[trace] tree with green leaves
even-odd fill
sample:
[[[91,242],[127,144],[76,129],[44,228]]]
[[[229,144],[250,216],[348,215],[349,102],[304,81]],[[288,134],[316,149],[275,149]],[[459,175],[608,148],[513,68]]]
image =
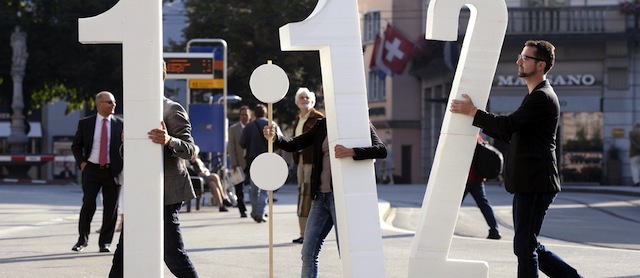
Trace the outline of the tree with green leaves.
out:
[[[31,109],[40,107],[54,100],[61,99],[66,101],[68,105],[67,112],[81,108],[85,105],[93,108],[95,94],[103,89],[113,92],[117,99],[122,99],[122,57],[120,45],[84,45],[78,42],[78,19],[99,14],[111,8],[118,0],[101,1],[97,0],[31,0],[27,1],[9,0],[0,0],[0,79],[11,81],[11,64],[12,50],[9,44],[9,39],[16,26],[27,33],[27,50],[29,54],[23,85],[26,115]],[[2,82],[0,86],[0,109],[5,109],[10,106],[13,92],[12,82]]]
[[[290,124],[298,110],[294,103],[294,95],[299,87],[307,87],[317,93],[321,91],[321,75],[318,51],[300,52],[283,52],[280,48],[279,28],[288,23],[301,21],[307,18],[317,4],[317,0],[277,1],[256,0],[252,1],[224,0],[189,0],[185,2],[187,12],[188,24],[184,31],[186,40],[198,38],[217,38],[224,39],[228,45],[228,92],[241,96],[244,104],[254,105],[259,101],[252,95],[249,85],[249,78],[254,69],[270,60],[275,64],[281,67],[288,75],[290,82],[290,88],[285,99],[273,106],[279,111],[276,116],[281,124]],[[185,51],[186,43],[181,45],[174,45],[173,51],[180,52]]]

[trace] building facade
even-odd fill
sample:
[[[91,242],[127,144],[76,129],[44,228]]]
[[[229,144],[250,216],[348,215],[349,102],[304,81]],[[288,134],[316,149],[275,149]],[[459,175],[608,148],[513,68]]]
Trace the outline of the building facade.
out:
[[[558,153],[563,182],[573,182],[603,184],[631,184],[628,153],[629,149],[628,133],[634,123],[640,122],[640,51],[639,10],[632,5],[628,7],[618,1],[526,0],[507,0],[509,20],[505,39],[486,110],[493,113],[506,114],[516,110],[527,91],[522,80],[517,77],[516,57],[527,39],[545,39],[556,45],[556,65],[548,76],[559,97],[562,112],[558,140]],[[360,1],[360,10],[363,20],[363,34],[367,32],[375,13],[380,15],[379,29],[389,23],[409,37],[415,38],[420,48],[415,54],[410,65],[404,73],[385,77],[383,81],[375,74],[368,74],[369,102],[372,122],[381,130],[380,134],[391,144],[393,172],[402,182],[425,183],[428,178],[439,136],[442,121],[447,105],[457,61],[456,51],[461,48],[470,14],[470,9],[461,8],[459,38],[456,44],[417,39],[424,35],[428,1],[395,0],[389,3],[378,1]],[[373,44],[365,39],[365,63],[372,57]],[[494,143],[503,148],[499,142]]]

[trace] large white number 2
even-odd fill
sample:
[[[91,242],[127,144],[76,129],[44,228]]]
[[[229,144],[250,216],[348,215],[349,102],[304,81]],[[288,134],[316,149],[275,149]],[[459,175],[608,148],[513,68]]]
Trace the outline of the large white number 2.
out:
[[[448,253],[473,153],[478,129],[471,125],[472,119],[467,116],[447,112],[445,116],[419,220],[410,256],[409,267],[409,277],[488,277],[488,266],[485,262],[467,261],[448,259]],[[426,39],[431,39],[453,41],[457,40],[460,9],[465,5],[470,9],[471,15],[449,99],[449,103],[463,93],[469,94],[475,104],[481,108],[486,106],[493,78],[497,65],[507,26],[507,9],[504,0],[433,0],[428,4]]]
[[[114,7],[102,14],[91,18],[79,19],[79,41],[83,43],[111,43],[122,44],[123,60],[123,95],[125,106],[126,123],[124,132],[126,148],[124,170],[124,201],[127,208],[126,241],[127,245],[124,255],[124,277],[163,277],[162,259],[163,249],[162,238],[163,158],[160,146],[149,141],[146,132],[159,126],[162,119],[162,41],[161,0],[121,0]]]
[[[281,44],[282,50],[319,50],[327,116],[328,137],[331,160],[331,166],[341,258],[344,277],[384,277],[385,273],[380,226],[378,215],[377,198],[373,165],[372,160],[356,161],[349,159],[334,159],[334,146],[339,143],[348,147],[367,146],[371,144],[368,120],[364,67],[362,51],[359,18],[356,0],[319,0],[315,9],[309,17],[302,22],[287,24],[280,29]]]

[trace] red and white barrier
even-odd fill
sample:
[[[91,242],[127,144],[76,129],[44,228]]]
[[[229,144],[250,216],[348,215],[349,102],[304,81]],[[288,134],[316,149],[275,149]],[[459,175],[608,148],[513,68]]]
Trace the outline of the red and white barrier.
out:
[[[6,178],[4,179],[0,179],[0,184],[44,184],[56,184],[69,183],[69,181],[61,180],[43,180],[23,179],[14,179]]]
[[[75,162],[74,156],[70,155],[65,156],[57,155],[59,156],[53,155],[0,155],[0,163],[15,162]],[[28,179],[17,179],[7,178],[1,179],[0,177],[0,184],[62,184],[69,183],[69,180],[50,180]]]
[[[51,161],[60,162],[75,162],[74,156],[70,155],[65,156],[47,155],[0,155],[0,162],[47,162]]]

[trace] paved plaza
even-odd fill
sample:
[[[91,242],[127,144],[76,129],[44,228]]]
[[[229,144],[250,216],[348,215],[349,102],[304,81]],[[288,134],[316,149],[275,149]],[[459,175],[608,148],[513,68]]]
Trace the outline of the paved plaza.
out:
[[[77,238],[77,225],[82,193],[80,185],[65,185],[0,185],[0,277],[106,277],[111,264],[112,253],[98,253],[97,233],[91,235],[88,246],[81,254],[70,250]],[[249,218],[240,218],[236,207],[226,213],[222,213],[207,203],[199,210],[180,214],[186,247],[201,277],[269,277],[269,223],[258,224]],[[543,242],[588,277],[640,277],[640,237],[638,231],[640,216],[633,219],[636,229],[629,232],[630,241],[619,245],[598,243],[586,244],[578,235],[591,232],[583,226],[576,228],[570,222],[577,217],[564,214],[569,205],[557,200],[557,209],[549,214],[542,233],[557,234],[576,233],[575,240],[567,240],[561,236],[542,237]],[[493,203],[503,236],[499,241],[485,239],[487,227],[471,196],[466,199],[460,211],[455,234],[448,258],[488,261],[490,277],[515,277],[516,259],[511,250],[512,243],[510,195],[497,185],[489,185],[486,192]],[[378,185],[379,201],[385,258],[386,277],[406,277],[412,241],[425,189],[425,185]],[[270,221],[274,221],[274,277],[299,277],[301,264],[300,255],[301,245],[290,242],[299,235],[296,213],[296,186],[286,184],[273,196],[277,198]],[[320,258],[320,277],[342,277],[342,271],[333,231],[323,246]],[[615,187],[591,186],[567,188],[566,192],[605,190],[640,199],[640,189],[632,187]],[[92,225],[93,232],[99,227],[102,210],[100,204]],[[164,277],[173,277],[166,268]],[[639,216],[640,206],[632,207]],[[607,233],[602,233],[602,242],[607,238]],[[118,233],[114,237],[114,246],[117,241]]]

